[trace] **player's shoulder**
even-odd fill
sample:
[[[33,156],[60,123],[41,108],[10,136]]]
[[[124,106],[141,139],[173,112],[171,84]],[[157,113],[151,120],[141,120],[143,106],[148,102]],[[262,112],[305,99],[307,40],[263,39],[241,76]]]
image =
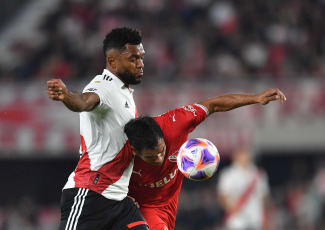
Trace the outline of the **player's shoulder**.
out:
[[[103,75],[96,75],[84,88],[83,93],[89,92],[93,92],[99,94],[108,94],[115,93],[116,89],[115,91],[116,88],[114,84],[109,84],[108,85],[107,80],[105,80]]]
[[[103,74],[95,76],[90,82],[88,85],[92,85],[91,86],[96,88],[96,87],[100,88],[105,87],[105,89],[109,89],[113,90],[113,89],[117,88],[115,83],[114,82],[114,78],[111,74],[107,74],[104,72]]]
[[[188,111],[192,113],[193,113],[194,117],[195,115],[196,117],[198,112],[205,113],[207,116],[208,114],[208,109],[204,106],[200,104],[195,103],[193,104],[186,105],[182,107],[183,110]]]
[[[113,77],[109,74],[105,72],[101,73],[103,74],[97,75],[91,80],[91,83],[100,84],[105,84],[109,83],[113,81]]]

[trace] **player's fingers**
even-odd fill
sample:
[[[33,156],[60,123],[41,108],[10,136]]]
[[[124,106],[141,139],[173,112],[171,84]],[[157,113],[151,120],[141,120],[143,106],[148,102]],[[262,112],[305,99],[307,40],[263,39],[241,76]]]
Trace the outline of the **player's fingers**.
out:
[[[135,201],[135,199],[133,197],[129,196],[126,197],[130,198],[134,203]]]
[[[278,89],[276,89],[276,95],[278,95],[281,102],[287,101],[286,100],[286,98],[284,94]]]
[[[47,81],[47,86],[51,86],[58,85],[58,81],[52,79],[52,80]]]
[[[126,196],[129,198],[133,201],[137,208],[140,208],[140,204],[139,206],[138,202],[136,202],[134,198],[130,196]]]
[[[47,83],[47,85],[50,85],[54,83],[54,81],[52,80],[48,80]]]
[[[47,94],[48,92],[48,97],[52,100],[61,100],[60,96],[64,93],[60,92],[54,91],[48,91]]]
[[[284,94],[284,93],[279,90],[278,89],[279,93],[281,102],[283,102],[287,100],[285,95]]]
[[[280,99],[280,96],[278,95],[272,95],[274,96],[269,96],[268,98],[268,102]]]
[[[51,89],[52,90],[47,90],[47,92],[49,96],[52,95],[57,95],[60,93],[58,91]]]
[[[57,83],[53,82],[55,83],[48,83],[47,85],[47,89],[54,89],[59,87]]]
[[[62,93],[63,92],[63,88],[59,87],[54,85],[55,86],[48,86],[47,90],[51,92],[58,92]]]
[[[274,95],[270,96],[264,97],[262,101],[261,102],[262,105],[266,105],[271,101],[273,101],[279,99],[279,95]]]

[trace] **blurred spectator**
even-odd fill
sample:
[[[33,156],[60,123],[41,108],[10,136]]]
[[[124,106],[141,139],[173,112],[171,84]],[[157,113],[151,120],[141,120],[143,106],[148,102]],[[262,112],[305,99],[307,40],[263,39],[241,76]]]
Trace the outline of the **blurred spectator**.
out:
[[[242,147],[234,151],[232,165],[228,168],[223,170],[220,174],[219,182],[217,188],[218,198],[225,211],[225,228],[231,230],[237,229],[246,230],[256,230],[267,229],[266,212],[266,204],[269,194],[269,190],[268,181],[265,173],[258,169],[253,162],[252,154],[248,148]]]

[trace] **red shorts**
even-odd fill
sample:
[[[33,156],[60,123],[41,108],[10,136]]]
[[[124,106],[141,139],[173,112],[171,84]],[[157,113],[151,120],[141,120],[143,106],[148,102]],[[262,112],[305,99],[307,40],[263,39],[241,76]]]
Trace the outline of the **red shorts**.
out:
[[[169,205],[158,207],[140,207],[140,210],[147,223],[149,226],[149,230],[173,230],[175,225],[177,210],[178,197],[168,204]]]

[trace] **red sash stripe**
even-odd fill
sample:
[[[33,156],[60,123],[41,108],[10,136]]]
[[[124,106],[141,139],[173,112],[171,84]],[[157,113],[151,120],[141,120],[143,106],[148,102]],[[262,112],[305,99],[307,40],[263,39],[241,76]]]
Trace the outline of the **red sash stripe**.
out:
[[[130,228],[140,225],[144,224],[148,226],[150,226],[144,221],[136,221],[138,222],[134,222],[132,223],[127,225],[128,228]]]

